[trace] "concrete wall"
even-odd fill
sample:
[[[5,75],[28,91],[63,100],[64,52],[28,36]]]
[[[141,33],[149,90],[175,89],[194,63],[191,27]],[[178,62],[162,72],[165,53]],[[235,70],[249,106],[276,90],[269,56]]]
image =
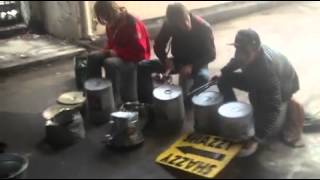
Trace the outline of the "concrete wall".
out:
[[[80,1],[29,1],[31,9],[31,24],[35,26],[36,28],[43,27],[45,31],[59,38],[71,40],[76,40],[82,38],[86,27],[82,24],[84,16],[82,11],[83,11],[81,4],[86,4]],[[144,20],[157,17],[164,15],[167,5],[173,1],[117,1],[121,6],[125,6],[131,13],[139,17]],[[215,5],[227,2],[229,1],[180,1],[184,4],[191,10]],[[105,33],[105,29],[103,26],[97,25],[96,21],[93,18],[90,23],[92,23],[91,29],[93,30],[93,34],[101,34]],[[87,3],[90,7],[89,15],[94,18],[93,6],[96,1],[91,1]]]
[[[128,11],[143,20],[159,17],[163,16],[165,15],[166,7],[167,7],[169,3],[176,2],[180,2],[184,4],[189,10],[192,10],[216,5],[225,3],[231,1],[115,1],[120,5],[126,7]],[[95,30],[95,34],[102,34],[105,32],[105,28],[100,25],[98,25],[93,29]],[[96,1],[90,1],[91,9]],[[92,13],[94,13],[93,10]]]
[[[55,36],[60,38],[72,40],[81,38],[82,33],[81,28],[82,28],[81,23],[80,1],[43,1],[42,4],[43,18],[42,20],[44,24],[45,29],[51,34]]]

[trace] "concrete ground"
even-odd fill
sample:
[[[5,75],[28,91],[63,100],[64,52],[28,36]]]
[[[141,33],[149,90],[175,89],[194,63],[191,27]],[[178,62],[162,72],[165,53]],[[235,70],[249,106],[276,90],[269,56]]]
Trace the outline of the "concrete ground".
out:
[[[150,129],[145,133],[146,140],[144,145],[138,149],[128,152],[118,152],[107,149],[100,143],[101,138],[105,132],[105,127],[88,127],[87,131],[88,135],[86,139],[71,147],[60,151],[51,150],[42,141],[45,135],[44,121],[41,117],[42,111],[50,105],[54,104],[57,96],[63,92],[75,89],[72,60],[34,67],[0,78],[0,141],[6,141],[9,145],[8,152],[15,152],[23,154],[29,157],[30,161],[27,177],[32,178],[188,178],[189,176],[166,169],[154,163],[157,155],[171,145],[177,136],[160,133],[163,129]],[[320,77],[318,71],[320,64],[317,60],[320,27],[317,23],[320,15],[320,2],[304,2],[301,3],[254,14],[249,16],[237,19],[214,26],[218,56],[216,61],[210,65],[212,74],[218,73],[218,71],[232,56],[234,49],[225,44],[232,42],[238,29],[247,28],[253,28],[261,34],[262,41],[286,54],[300,75],[301,91],[295,96],[305,107],[307,111],[316,114],[320,110],[318,105],[320,101],[318,82]],[[306,148],[298,149],[292,149],[279,142],[275,142],[269,146],[262,148],[256,155],[246,159],[236,159],[221,173],[220,178],[318,178],[320,174],[320,133],[316,131],[305,134]],[[193,123],[189,118],[183,131],[189,131]]]

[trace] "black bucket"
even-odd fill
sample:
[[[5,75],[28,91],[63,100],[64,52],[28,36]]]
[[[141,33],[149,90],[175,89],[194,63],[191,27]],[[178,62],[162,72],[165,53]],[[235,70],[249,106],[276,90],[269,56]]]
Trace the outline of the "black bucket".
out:
[[[24,178],[26,170],[27,170],[29,163],[28,159],[20,155],[16,154],[0,154],[0,179],[20,179]]]

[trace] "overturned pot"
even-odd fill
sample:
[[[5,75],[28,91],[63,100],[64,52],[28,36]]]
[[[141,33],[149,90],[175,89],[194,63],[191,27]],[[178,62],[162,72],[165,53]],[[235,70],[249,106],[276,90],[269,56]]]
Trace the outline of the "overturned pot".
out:
[[[154,104],[155,120],[155,125],[159,127],[160,128],[168,127],[168,126],[176,128],[181,129],[183,125],[185,117],[185,109],[182,90],[179,86],[169,84],[165,84],[160,86],[153,91]]]

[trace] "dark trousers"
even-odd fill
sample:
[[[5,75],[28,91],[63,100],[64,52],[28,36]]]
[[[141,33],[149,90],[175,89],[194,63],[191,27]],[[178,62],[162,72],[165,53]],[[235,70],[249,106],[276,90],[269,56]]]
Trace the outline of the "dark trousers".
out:
[[[96,56],[89,58],[88,63],[88,78],[102,78],[102,68],[104,68],[106,73],[106,78],[112,82],[113,90],[114,95],[116,104],[119,105],[125,102],[132,102],[138,100],[137,93],[137,67],[136,63],[127,62],[117,57],[104,58],[100,56]]]
[[[250,86],[251,86],[244,76],[241,72],[235,72],[231,73],[223,74],[220,79],[218,85],[220,91],[223,95],[226,103],[227,102],[237,101],[237,99],[233,89],[234,88],[244,91],[248,92],[249,94],[249,98],[252,106],[253,106],[255,122],[255,127],[262,127],[261,126],[259,120],[259,111],[263,110],[263,108],[258,108],[259,104],[262,102],[258,102],[261,95],[255,93],[251,90]],[[275,136],[279,134],[282,129],[287,118],[287,113],[288,103],[286,102],[282,102],[280,110],[280,114],[276,121],[274,125],[274,130],[273,128],[271,133],[270,131],[270,136]],[[256,109],[261,109],[259,110]]]
[[[143,61],[139,63],[138,68],[138,93],[139,101],[143,103],[147,103],[151,104],[153,100],[153,95],[152,94],[154,89],[153,85],[152,76],[151,78],[152,73],[164,73],[165,71],[164,65],[158,60],[152,60],[150,61]],[[180,76],[179,79],[179,83],[183,90],[184,94],[186,94],[191,90],[201,86],[208,82],[209,78],[209,73],[208,66],[204,67],[200,69],[196,70],[195,69],[190,78],[184,78]],[[176,72],[178,72],[181,65],[174,65],[177,67]]]

